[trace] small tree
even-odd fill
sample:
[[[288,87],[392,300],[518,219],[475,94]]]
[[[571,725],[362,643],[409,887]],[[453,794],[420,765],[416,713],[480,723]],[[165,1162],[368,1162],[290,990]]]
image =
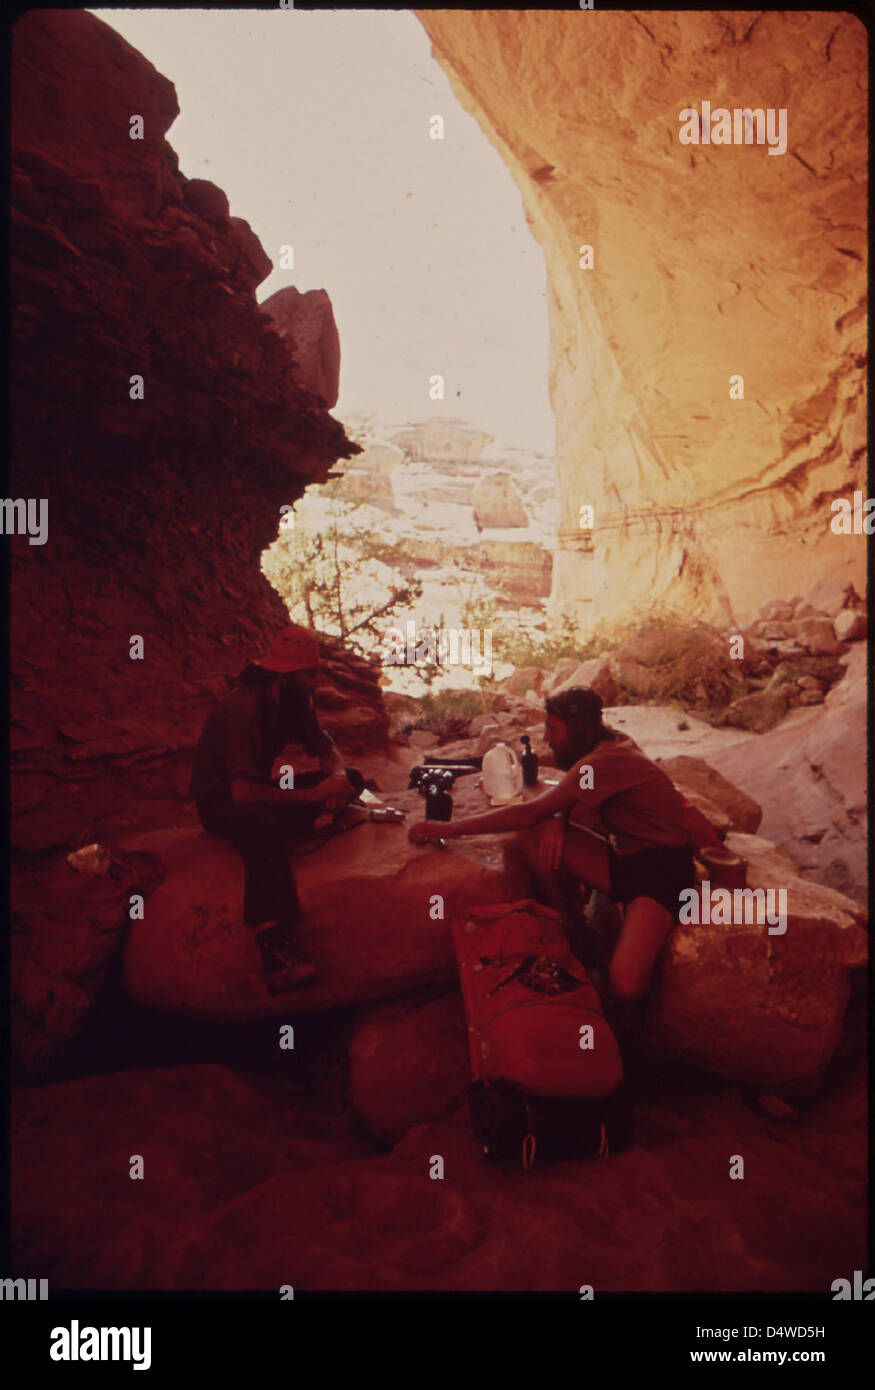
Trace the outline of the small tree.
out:
[[[291,618],[309,627],[312,631],[339,638],[342,644],[367,657],[374,651],[393,616],[416,602],[423,593],[419,580],[397,583],[390,569],[378,558],[383,545],[368,526],[353,519],[358,506],[335,498],[304,499],[299,504],[291,524],[285,519],[277,539],[262,555],[262,571],[286,603]]]

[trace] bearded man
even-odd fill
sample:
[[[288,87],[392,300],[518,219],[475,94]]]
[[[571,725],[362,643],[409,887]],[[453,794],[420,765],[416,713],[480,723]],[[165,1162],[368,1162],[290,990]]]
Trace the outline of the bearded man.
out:
[[[695,885],[693,847],[685,801],[666,774],[630,740],[603,725],[601,699],[593,690],[575,686],[545,701],[547,740],[564,775],[558,786],[531,800],[448,823],[424,820],[411,826],[409,836],[414,843],[486,833],[517,832],[517,846],[532,870],[544,898],[553,906],[562,906],[562,875],[608,896],[623,905],[623,926],[608,968],[613,995],[620,1001],[639,1001],[645,996],[659,952],[678,917],[681,891]],[[578,808],[596,815],[606,835],[570,823],[569,815]]]

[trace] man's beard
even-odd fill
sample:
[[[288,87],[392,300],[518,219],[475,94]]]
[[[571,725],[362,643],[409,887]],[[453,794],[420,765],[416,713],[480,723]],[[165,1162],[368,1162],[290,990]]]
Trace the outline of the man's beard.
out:
[[[310,705],[310,693],[296,679],[294,673],[285,675],[280,685],[278,708],[278,718],[281,728],[285,731],[294,731],[309,711]]]
[[[593,749],[599,740],[600,735],[589,730],[580,730],[575,732],[569,730],[569,736],[561,752],[555,754],[558,767],[564,772],[568,771],[583,757]]]

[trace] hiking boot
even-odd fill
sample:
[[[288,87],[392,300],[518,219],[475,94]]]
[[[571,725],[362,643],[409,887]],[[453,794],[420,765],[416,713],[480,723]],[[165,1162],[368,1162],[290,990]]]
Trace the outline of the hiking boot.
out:
[[[311,984],[317,977],[316,967],[294,954],[289,941],[287,929],[279,924],[274,924],[258,932],[257,939],[260,951],[264,978],[269,992],[276,993],[294,990]]]

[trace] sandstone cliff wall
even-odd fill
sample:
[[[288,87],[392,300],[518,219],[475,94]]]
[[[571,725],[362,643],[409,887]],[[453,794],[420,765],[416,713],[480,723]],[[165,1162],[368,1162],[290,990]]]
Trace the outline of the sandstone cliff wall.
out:
[[[85,11],[31,11],[13,29],[12,189],[13,419],[12,496],[49,499],[48,542],[41,546],[11,539],[11,721],[13,842],[35,850],[85,835],[103,816],[184,790],[192,745],[208,706],[286,618],[283,605],[260,573],[260,553],[276,536],[280,508],[358,448],[299,381],[293,340],[281,341],[253,296],[272,265],[246,222],[229,216],[226,195],[207,181],[185,179],[164,136],[178,111],[174,87],[114,31]],[[326,717],[354,746],[368,721],[378,737],[386,722],[375,682],[362,662],[333,662],[334,682],[342,694]],[[144,637],[145,660],[129,659],[132,635]],[[144,140],[129,139],[131,115],[143,117]],[[129,377],[144,379],[144,399],[131,400]]]
[[[661,598],[709,617],[749,618],[763,598],[801,594],[818,574],[842,574],[865,591],[865,537],[835,536],[829,528],[831,498],[865,488],[867,37],[862,23],[848,13],[611,13],[597,10],[558,12],[416,11],[454,90],[504,158],[521,192],[530,229],[544,249],[549,283],[552,348],[551,396],[556,416],[561,519],[554,585],[556,606],[570,605],[584,626]],[[716,106],[788,108],[788,152],[771,156],[765,146],[685,146],[678,141],[680,111],[707,100]],[[578,521],[582,503],[596,508],[592,551]],[[744,376],[745,400],[730,400],[729,377]],[[578,268],[579,247],[594,247],[594,269]]]

